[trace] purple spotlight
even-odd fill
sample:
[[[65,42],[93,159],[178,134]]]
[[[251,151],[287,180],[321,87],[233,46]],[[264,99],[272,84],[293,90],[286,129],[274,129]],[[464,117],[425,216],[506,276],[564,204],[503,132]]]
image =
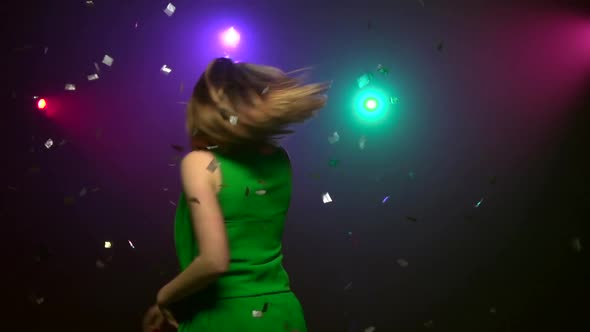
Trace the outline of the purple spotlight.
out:
[[[222,38],[223,44],[228,47],[235,48],[238,44],[240,40],[240,34],[233,28],[235,27],[231,27],[224,32],[223,31]]]

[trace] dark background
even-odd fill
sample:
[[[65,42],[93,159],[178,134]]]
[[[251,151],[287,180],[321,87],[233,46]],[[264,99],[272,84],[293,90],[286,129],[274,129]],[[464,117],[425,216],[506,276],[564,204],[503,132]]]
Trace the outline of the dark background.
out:
[[[540,331],[589,331],[588,250],[590,204],[589,119],[590,102],[590,9],[587,1],[425,1],[424,7],[417,1],[175,1],[178,10],[170,19],[162,12],[166,1],[96,1],[92,9],[80,1],[30,1],[5,3],[4,68],[0,127],[3,158],[0,180],[3,269],[6,331],[139,331],[141,318],[162,285],[173,277],[177,269],[172,237],[175,202],[180,191],[178,167],[179,154],[170,144],[186,145],[183,106],[199,73],[216,54],[207,48],[206,21],[228,14],[243,21],[244,61],[266,63],[290,69],[313,64],[316,80],[335,80],[328,106],[316,120],[298,127],[298,133],[284,141],[293,161],[294,193],[285,235],[285,262],[294,290],[303,303],[310,331],[362,331],[373,325],[377,331]],[[382,63],[391,69],[388,81],[401,99],[395,116],[374,127],[356,123],[347,104],[358,76]],[[106,53],[116,59],[111,69],[102,65],[99,81],[85,80]],[[50,107],[45,114],[35,109],[34,95],[46,97]],[[331,146],[326,138],[337,130],[341,141]],[[164,62],[174,69],[167,77],[158,72]],[[321,195],[328,191],[334,202],[323,205]],[[366,150],[358,149],[358,138],[367,136]],[[65,83],[77,83],[75,92],[63,91]],[[337,168],[327,165],[331,158],[341,160]],[[42,145],[49,137],[55,142],[49,150]],[[104,240],[113,242],[112,249],[104,249]]]

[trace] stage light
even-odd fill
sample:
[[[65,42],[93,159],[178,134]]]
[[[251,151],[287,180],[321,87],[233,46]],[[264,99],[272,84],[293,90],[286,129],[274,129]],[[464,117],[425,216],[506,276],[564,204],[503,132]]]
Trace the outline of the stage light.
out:
[[[378,101],[374,98],[367,98],[364,102],[364,108],[369,112],[375,111],[378,107]]]
[[[45,99],[41,98],[43,99],[39,99],[38,103],[37,101],[37,106],[39,110],[43,110],[47,107],[47,103]]]
[[[225,31],[222,35],[222,40],[224,45],[228,47],[235,48],[239,44],[240,40],[240,34],[236,31],[234,27],[231,27]]]

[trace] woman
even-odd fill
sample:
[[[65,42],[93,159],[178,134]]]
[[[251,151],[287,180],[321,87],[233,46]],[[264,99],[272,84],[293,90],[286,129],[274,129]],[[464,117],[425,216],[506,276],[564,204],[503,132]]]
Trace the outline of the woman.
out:
[[[181,161],[181,174],[183,189],[177,207],[175,222],[175,244],[182,272],[158,292],[156,304],[147,313],[144,319],[144,331],[159,330],[166,320],[182,332],[248,332],[307,331],[302,307],[290,287],[288,275],[282,265],[282,234],[291,196],[291,168],[289,158],[285,150],[273,142],[278,136],[292,133],[286,126],[308,119],[326,104],[328,84],[303,84],[301,80],[276,68],[245,63],[236,63],[226,58],[218,58],[211,62],[196,84],[187,109],[187,129],[191,136],[193,150]]]

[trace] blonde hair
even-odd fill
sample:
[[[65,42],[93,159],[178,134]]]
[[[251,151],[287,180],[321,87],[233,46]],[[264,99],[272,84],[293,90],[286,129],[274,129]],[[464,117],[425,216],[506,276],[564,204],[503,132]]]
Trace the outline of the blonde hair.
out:
[[[201,149],[214,145],[222,149],[228,149],[234,147],[254,146],[272,141],[280,136],[293,133],[286,126],[295,123],[302,122],[311,117],[326,104],[327,98],[325,94],[329,88],[329,83],[303,84],[302,78],[291,76],[295,73],[302,73],[308,69],[303,69],[288,73],[274,67],[244,63],[236,63],[226,58],[217,58],[211,62],[196,84],[187,108],[186,130],[191,134],[192,148]]]

